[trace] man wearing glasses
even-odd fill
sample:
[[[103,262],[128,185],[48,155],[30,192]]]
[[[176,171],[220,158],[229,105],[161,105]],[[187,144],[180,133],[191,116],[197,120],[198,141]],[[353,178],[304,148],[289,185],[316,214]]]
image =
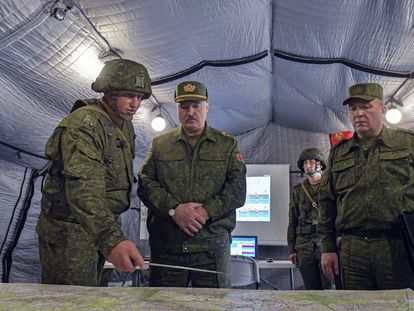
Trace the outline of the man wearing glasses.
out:
[[[141,200],[149,209],[147,223],[151,253],[150,262],[216,271],[220,273],[209,273],[161,267],[150,266],[149,286],[164,287],[230,287],[230,246],[231,234],[236,222],[235,209],[244,205],[246,190],[246,166],[234,138],[209,126],[206,121],[209,107],[207,89],[202,83],[194,81],[186,81],[177,85],[175,95],[180,126],[169,132],[154,138],[147,156],[140,171],[138,194]]]

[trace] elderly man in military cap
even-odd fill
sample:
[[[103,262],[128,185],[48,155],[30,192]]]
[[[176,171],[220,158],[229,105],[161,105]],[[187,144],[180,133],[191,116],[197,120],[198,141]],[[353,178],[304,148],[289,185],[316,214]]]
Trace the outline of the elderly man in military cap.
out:
[[[46,154],[50,161],[47,175],[42,191],[41,211],[37,226],[42,274],[42,283],[94,286],[98,286],[106,257],[120,271],[134,271],[137,264],[143,268],[144,262],[135,244],[123,235],[118,219],[120,214],[130,207],[130,192],[134,182],[133,167],[135,133],[131,121],[142,101],[151,95],[151,83],[146,67],[131,60],[117,59],[106,63],[96,80],[92,85],[92,89],[103,94],[103,98],[79,100],[75,103],[70,114],[61,121],[46,144]]]
[[[320,150],[316,148],[307,148],[302,151],[297,162],[298,167],[307,177],[304,181],[296,185],[293,189],[291,196],[289,207],[289,221],[287,237],[289,253],[289,257],[293,264],[296,264],[300,271],[306,289],[311,290],[331,289],[331,282],[324,276],[321,266],[321,261],[320,242],[318,237],[316,228],[318,220],[318,215],[319,207],[317,202],[319,188],[323,172],[326,168],[327,162],[326,158]]]
[[[388,128],[382,123],[387,109],[383,103],[383,89],[379,84],[371,83],[355,84],[349,88],[349,97],[342,104],[348,106],[348,114],[355,131],[353,138],[341,142],[331,150],[328,165],[329,170],[322,180],[319,196],[320,211],[319,215],[318,232],[322,242],[322,265],[325,275],[332,280],[339,274],[339,266],[336,239],[340,252],[340,264],[344,289],[367,290],[414,288],[414,276],[409,265],[398,226],[398,216],[404,212],[414,211],[414,171],[413,167],[414,149],[414,135],[408,131]]]
[[[180,125],[176,129],[154,138],[147,156],[140,171],[138,194],[141,200],[149,209],[147,223],[151,253],[150,262],[216,271],[217,273],[209,273],[196,271],[150,266],[149,286],[188,287],[230,287],[230,248],[231,232],[235,226],[235,209],[244,205],[246,192],[246,168],[235,139],[209,126],[206,120],[209,107],[207,89],[202,83],[194,81],[186,81],[177,85],[175,95]]]

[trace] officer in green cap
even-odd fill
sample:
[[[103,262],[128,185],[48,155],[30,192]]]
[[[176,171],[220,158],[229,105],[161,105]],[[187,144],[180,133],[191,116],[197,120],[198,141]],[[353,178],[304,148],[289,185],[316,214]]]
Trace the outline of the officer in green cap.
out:
[[[194,287],[230,287],[230,248],[231,232],[235,226],[235,209],[244,205],[246,193],[246,166],[234,138],[209,126],[206,119],[209,106],[207,89],[202,83],[194,81],[185,81],[177,85],[175,95],[180,124],[176,129],[154,138],[151,146],[139,174],[138,196],[149,209],[147,223],[151,253],[151,262],[217,271],[218,274],[150,266],[149,285],[160,287],[185,287],[190,284]]]
[[[298,167],[307,177],[304,181],[296,185],[293,189],[291,196],[289,207],[289,221],[287,237],[289,253],[289,257],[293,264],[296,264],[300,271],[306,289],[311,290],[331,289],[331,283],[323,274],[320,260],[321,256],[320,247],[320,242],[318,238],[316,227],[318,219],[318,192],[323,172],[326,168],[327,160],[320,150],[316,148],[307,148],[302,151],[297,162]]]
[[[133,167],[135,133],[131,121],[142,101],[151,95],[151,83],[146,67],[131,60],[118,59],[107,62],[92,86],[93,91],[104,93],[102,98],[78,100],[74,105],[70,114],[61,121],[47,142],[45,152],[50,161],[47,175],[42,191],[41,211],[37,226],[42,275],[42,283],[94,286],[99,285],[105,259],[113,263],[116,268],[122,271],[134,271],[137,264],[143,268],[144,262],[135,244],[123,235],[118,219],[120,214],[128,209],[130,204],[130,192],[134,182]]]
[[[353,138],[341,142],[331,150],[328,163],[329,170],[322,179],[319,195],[319,213],[318,232],[321,239],[322,259],[322,267],[325,274],[331,280],[340,272],[337,252],[339,246],[343,288],[355,290],[381,290],[414,287],[414,276],[409,265],[398,226],[398,214],[414,211],[414,171],[413,167],[414,151],[414,134],[404,130],[386,128],[383,119],[387,110],[383,103],[383,88],[377,83],[361,83],[349,87],[349,97],[342,103],[348,107],[348,115],[355,131]]]

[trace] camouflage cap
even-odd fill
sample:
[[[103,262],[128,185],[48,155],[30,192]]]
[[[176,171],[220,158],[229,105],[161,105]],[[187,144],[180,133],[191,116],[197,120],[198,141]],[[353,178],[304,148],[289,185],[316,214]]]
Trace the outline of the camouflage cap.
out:
[[[186,81],[179,83],[176,87],[175,95],[174,96],[177,103],[185,101],[205,101],[208,99],[208,95],[206,87],[201,83],[200,82],[192,81]]]
[[[115,59],[110,61],[106,62],[100,73],[91,86],[92,90],[97,92],[126,91],[142,92],[144,94],[143,99],[146,99],[150,97],[152,93],[151,86],[151,81],[147,70],[144,65],[131,60],[123,59]]]
[[[349,97],[343,102],[343,106],[349,104],[352,100],[357,99],[361,99],[366,101],[369,102],[375,99],[383,100],[383,89],[381,85],[376,83],[359,83],[361,84],[356,84],[350,87],[348,91],[349,91]]]

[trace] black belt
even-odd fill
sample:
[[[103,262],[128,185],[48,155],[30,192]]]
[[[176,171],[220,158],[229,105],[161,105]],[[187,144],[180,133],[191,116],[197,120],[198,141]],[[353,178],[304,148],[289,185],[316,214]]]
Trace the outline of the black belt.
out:
[[[296,228],[296,233],[299,234],[312,234],[317,233],[316,226],[317,225],[311,225],[309,226],[300,226]]]
[[[370,239],[381,238],[401,238],[401,234],[399,230],[363,230],[347,231],[341,232],[337,235],[342,236],[355,236],[362,237]]]

